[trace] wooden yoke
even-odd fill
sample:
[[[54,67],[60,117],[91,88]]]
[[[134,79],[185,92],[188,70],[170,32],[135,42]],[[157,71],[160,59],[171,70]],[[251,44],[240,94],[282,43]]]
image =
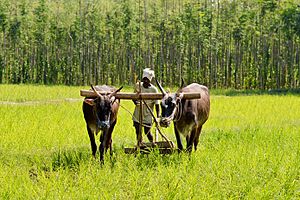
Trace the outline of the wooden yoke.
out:
[[[140,99],[147,100],[159,100],[163,98],[163,94],[159,93],[133,93],[119,92],[115,94],[115,97],[118,99],[137,100],[142,100]],[[197,99],[201,98],[201,94],[199,93],[183,93],[183,99]],[[87,90],[80,90],[80,95],[86,97],[96,97],[95,93],[93,91]],[[110,94],[110,93],[99,91],[99,92],[101,95]]]

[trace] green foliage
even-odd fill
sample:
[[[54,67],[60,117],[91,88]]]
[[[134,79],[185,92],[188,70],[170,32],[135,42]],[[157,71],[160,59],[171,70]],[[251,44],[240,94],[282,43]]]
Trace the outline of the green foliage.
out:
[[[199,82],[214,88],[259,89],[292,88],[299,88],[300,81],[299,56],[300,14],[298,0],[286,0],[282,1],[266,0],[209,1],[205,0],[166,1],[156,0],[126,0],[118,1],[102,0],[88,1],[78,0],[65,1],[27,0],[17,1],[1,0],[0,5],[0,24],[1,68],[0,79],[4,83],[31,83],[81,85],[106,83],[111,84],[132,84],[141,74],[143,68],[150,67],[154,69],[159,80],[166,85],[178,86],[182,77],[188,82]]]
[[[7,22],[7,18],[3,8],[2,7],[1,5],[0,10],[0,24],[2,32],[4,32],[6,28]]]
[[[39,45],[44,44],[45,41],[47,20],[47,8],[45,2],[45,0],[40,0],[39,3],[38,7],[36,8],[35,9],[33,13],[34,13],[36,20],[35,19],[36,26],[36,30],[34,30],[35,36],[35,38]]]
[[[295,34],[299,37],[300,37],[300,9],[298,5],[298,7],[292,6],[290,6],[288,7],[282,11],[281,16],[283,21],[284,31],[287,32],[288,36],[292,37],[294,33]]]
[[[13,43],[16,43],[17,42],[19,37],[20,37],[20,28],[21,22],[19,21],[15,18],[10,24],[9,32],[9,36],[11,37]]]

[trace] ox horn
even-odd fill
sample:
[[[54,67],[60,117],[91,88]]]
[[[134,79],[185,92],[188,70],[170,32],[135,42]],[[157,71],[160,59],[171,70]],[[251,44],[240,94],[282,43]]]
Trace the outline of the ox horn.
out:
[[[166,93],[162,86],[161,85],[155,77],[155,79],[157,84],[159,88],[163,95],[164,97],[166,94]]]
[[[120,88],[116,90],[108,96],[110,97],[108,98],[112,98],[111,97],[116,95],[116,93],[120,91],[123,87],[122,85]]]
[[[94,87],[91,83],[91,87],[94,92],[97,96],[101,98],[102,96]]]
[[[183,88],[185,83],[184,84],[184,80],[181,76],[181,84],[180,88]]]
[[[181,80],[181,85],[179,89],[177,90],[176,95],[177,97],[181,97],[182,99],[183,95],[183,93],[182,95],[181,90],[184,86],[184,81],[182,77]]]

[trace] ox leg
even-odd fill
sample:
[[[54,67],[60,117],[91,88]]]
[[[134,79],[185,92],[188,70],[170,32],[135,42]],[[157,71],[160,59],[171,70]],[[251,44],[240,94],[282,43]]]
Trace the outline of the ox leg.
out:
[[[103,136],[104,138],[103,133],[104,132],[101,132],[100,137],[100,143],[104,142],[103,141]]]
[[[192,128],[191,135],[186,137],[187,143],[186,151],[190,153],[191,153],[195,137],[196,133],[196,128],[194,128],[193,130]]]
[[[106,152],[109,147],[110,150],[110,155],[111,157],[113,153],[112,148],[112,133],[114,129],[116,122],[116,120],[111,126],[108,131],[108,136],[107,136],[108,138],[106,144]]]
[[[94,133],[92,131],[87,124],[87,130],[89,135],[92,151],[92,155],[95,157],[97,149],[97,145],[96,145]]]
[[[177,144],[178,148],[180,152],[183,150],[183,146],[181,140],[178,130],[177,131],[176,126],[174,123],[174,128]]]
[[[203,126],[199,126],[196,131],[196,133],[194,141],[194,146],[195,152],[197,150],[197,146],[199,142],[199,138],[201,133],[202,127]]]
[[[104,130],[103,132],[103,136],[100,140],[101,143],[99,147],[100,155],[100,163],[103,164],[104,164],[104,153],[108,137],[108,130]]]
[[[190,136],[188,134],[186,137],[186,152],[188,149],[190,140]]]
[[[106,154],[109,148],[110,151],[110,156],[112,156],[112,143],[111,132],[108,133],[108,138],[105,145],[105,152]]]

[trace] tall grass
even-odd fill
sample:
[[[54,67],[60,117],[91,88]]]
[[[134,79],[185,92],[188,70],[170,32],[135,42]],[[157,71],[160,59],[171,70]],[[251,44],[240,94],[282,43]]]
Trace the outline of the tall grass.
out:
[[[211,100],[211,112],[209,120],[205,125],[200,139],[199,150],[190,156],[185,154],[177,154],[162,156],[155,152],[148,155],[126,155],[123,151],[123,146],[131,146],[135,144],[135,137],[130,114],[120,107],[119,118],[113,136],[114,156],[111,158],[106,154],[105,163],[101,168],[98,159],[92,159],[90,145],[81,109],[81,101],[49,101],[66,98],[79,99],[79,87],[50,86],[19,86],[1,85],[0,99],[7,103],[0,104],[0,198],[5,199],[222,199],[226,198],[245,199],[300,199],[300,100],[298,96],[289,95],[285,96],[264,95],[238,96],[233,97],[212,95]],[[132,102],[123,100],[122,105],[128,109],[133,110]],[[164,129],[168,137],[175,141],[172,129]],[[5,101],[22,102],[19,104],[10,104]],[[35,96],[36,91],[41,92],[42,96]],[[3,92],[7,86],[10,92]],[[31,101],[31,104],[24,104],[24,101]]]

